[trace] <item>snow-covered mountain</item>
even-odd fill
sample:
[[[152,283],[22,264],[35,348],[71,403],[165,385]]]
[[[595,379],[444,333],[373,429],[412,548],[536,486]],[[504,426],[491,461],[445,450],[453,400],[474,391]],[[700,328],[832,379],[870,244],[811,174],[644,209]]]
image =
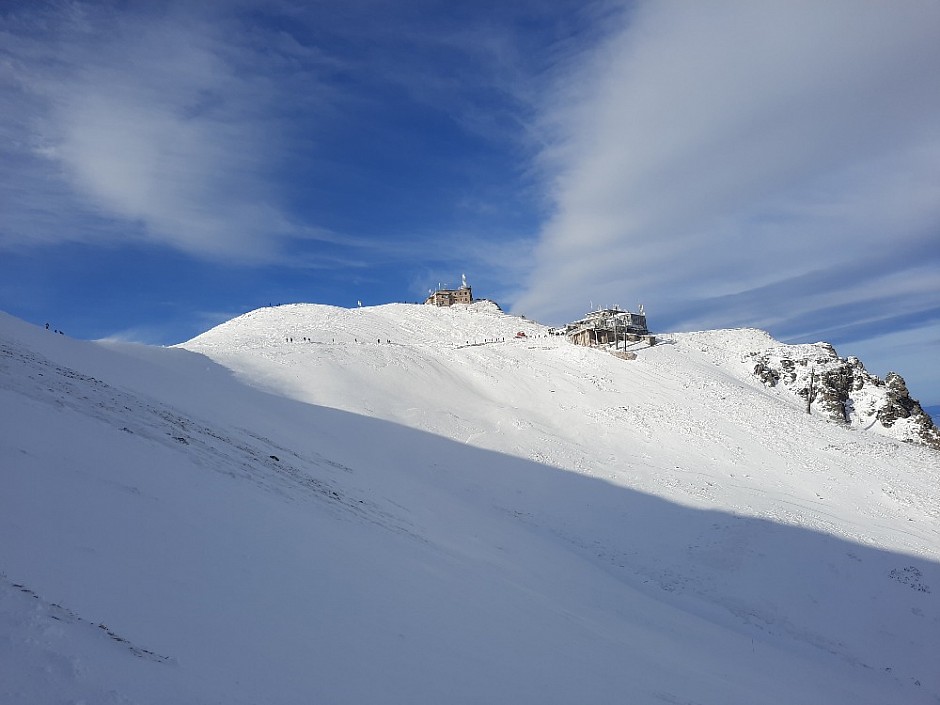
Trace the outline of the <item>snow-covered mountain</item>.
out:
[[[442,309],[402,304],[349,310],[311,304],[265,308],[236,318],[175,349],[74,341],[0,315],[0,702],[203,703],[623,703],[937,703],[940,697],[936,652],[940,644],[940,511],[936,499],[940,452],[871,431],[898,433],[903,424],[833,424],[818,395],[809,416],[797,383],[780,374],[784,360],[808,360],[753,329],[673,334],[629,360],[567,343],[539,325],[482,305]],[[850,423],[881,386],[869,381],[870,397],[851,396]]]
[[[572,358],[566,362],[589,375],[603,367],[595,351],[582,354],[538,324],[503,314],[494,304],[483,303],[440,310],[404,304],[355,309],[310,305],[293,305],[256,310],[217,327],[183,345],[187,349],[202,352],[256,382],[262,381],[275,391],[305,401],[377,416],[460,439],[460,430],[439,427],[443,418],[453,414],[449,386],[476,388],[487,379],[498,380],[490,371],[492,365],[529,367],[541,358],[531,350],[565,350]],[[892,371],[884,381],[866,370],[857,357],[839,358],[831,344],[783,345],[759,329],[739,329],[665,335],[663,342],[678,349],[683,360],[696,357],[707,359],[734,377],[747,381],[749,371],[768,388],[778,387],[788,393],[777,397],[786,404],[806,410],[808,396],[810,412],[830,421],[904,441],[940,449],[940,432],[916,400],[911,398],[903,378]],[[501,403],[529,420],[555,399],[533,392],[520,407],[516,387],[510,384]],[[486,423],[494,408],[488,406],[460,415],[463,423]],[[552,438],[570,426],[569,414],[553,414]],[[644,361],[650,364],[673,360],[669,351],[644,352]],[[347,384],[351,375],[359,386],[370,390],[368,401],[348,393]],[[396,400],[412,400],[415,393],[424,393],[421,406],[403,412]],[[485,345],[503,347],[497,356],[490,347],[478,355],[466,349]],[[555,377],[552,367],[541,371],[543,380]],[[516,381],[537,374],[535,367],[517,377]],[[290,344],[314,344],[319,348],[295,348]],[[646,349],[646,342],[634,344],[633,352]],[[384,405],[374,394],[383,389]],[[432,370],[446,369],[443,379]],[[350,350],[348,341],[360,346]],[[455,373],[467,378],[456,381]]]

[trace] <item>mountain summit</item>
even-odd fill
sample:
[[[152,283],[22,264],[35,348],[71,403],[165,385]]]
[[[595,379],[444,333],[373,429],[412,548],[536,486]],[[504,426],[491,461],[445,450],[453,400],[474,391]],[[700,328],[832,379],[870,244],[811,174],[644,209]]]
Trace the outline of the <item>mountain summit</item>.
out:
[[[585,411],[555,396],[547,397],[537,383],[528,395],[518,392],[535,379],[550,380],[558,376],[611,374],[609,385],[627,397],[649,395],[643,402],[650,410],[669,397],[668,381],[661,386],[638,371],[671,370],[680,384],[685,369],[708,364],[756,392],[758,380],[781,405],[805,409],[815,416],[853,428],[940,449],[940,433],[918,402],[910,397],[902,376],[892,372],[883,380],[867,371],[857,357],[840,358],[830,344],[783,345],[761,330],[738,329],[659,335],[662,346],[651,351],[643,341],[630,348],[643,356],[634,369],[600,355],[600,350],[585,351],[549,334],[550,328],[504,313],[489,301],[443,308],[398,304],[352,309],[306,304],[261,308],[218,326],[180,346],[202,353],[241,373],[245,378],[270,384],[276,391],[307,401],[398,421],[425,430],[438,431],[402,411],[392,398],[386,406],[377,405],[376,390],[403,384],[409,391],[402,399],[422,393],[422,409],[435,415],[460,415],[452,402],[467,390],[477,389],[482,378],[497,379],[486,371],[515,365],[518,371],[505,383],[485,392],[496,404],[471,411],[464,400],[464,422],[479,425],[500,408],[514,409],[523,418],[537,417],[550,407],[556,435],[611,399],[596,397]],[[373,390],[364,406],[344,388],[351,377],[359,387]],[[748,393],[733,403],[761,405]],[[336,394],[331,393],[333,379],[342,382]],[[676,433],[667,423],[661,429],[667,436]],[[397,392],[387,388],[385,398]]]
[[[935,658],[940,643],[940,513],[934,498],[940,453],[902,438],[902,415],[864,431],[854,420],[867,402],[856,394],[835,422],[821,385],[807,415],[799,375],[788,381],[785,359],[825,377],[827,365],[752,329],[671,334],[627,360],[550,335],[547,328],[482,303],[445,308],[400,304],[352,309],[313,305],[274,306],[243,315],[175,348],[73,341],[0,314],[0,625],[0,702],[295,703],[308,702],[487,703],[936,703],[940,694]],[[868,385],[902,399],[899,382]]]

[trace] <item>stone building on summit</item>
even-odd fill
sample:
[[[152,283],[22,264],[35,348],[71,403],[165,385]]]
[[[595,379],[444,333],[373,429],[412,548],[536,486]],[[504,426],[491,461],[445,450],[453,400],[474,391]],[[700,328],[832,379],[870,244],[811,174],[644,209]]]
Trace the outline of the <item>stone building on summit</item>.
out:
[[[462,285],[457,289],[453,289],[439,288],[435,291],[431,292],[425,302],[426,305],[446,306],[450,306],[454,304],[469,304],[473,302],[472,291],[466,280],[466,275],[462,275]]]

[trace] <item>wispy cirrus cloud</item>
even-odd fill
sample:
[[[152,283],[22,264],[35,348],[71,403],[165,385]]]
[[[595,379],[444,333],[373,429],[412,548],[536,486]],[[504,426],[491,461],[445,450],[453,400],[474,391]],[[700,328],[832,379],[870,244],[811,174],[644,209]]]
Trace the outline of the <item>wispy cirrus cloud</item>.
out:
[[[666,325],[696,326],[737,325],[759,321],[773,328],[821,310],[820,291],[836,295],[859,286],[850,273],[859,261],[876,262],[889,274],[926,266],[940,273],[940,250],[929,248],[940,228],[940,97],[936,76],[940,74],[940,7],[932,3],[700,3],[644,2],[623,12],[621,28],[558,76],[555,89],[541,106],[540,126],[546,141],[538,162],[555,211],[543,227],[531,278],[518,297],[516,308],[547,318],[564,318],[580,312],[587,300],[631,304],[641,297]],[[787,300],[786,310],[760,298],[764,290]],[[720,305],[731,297],[748,302],[731,313]],[[816,274],[824,288],[802,286],[810,274]],[[770,303],[777,315],[762,316],[762,303]]]
[[[507,201],[516,173],[496,173],[495,145],[518,152],[519,172],[525,169],[518,139],[533,91],[526,80],[534,57],[522,48],[515,23],[544,21],[553,15],[534,6],[483,13],[450,10],[446,2],[402,5],[364,0],[336,3],[226,1],[197,7],[171,0],[157,3],[25,3],[0,15],[0,98],[5,113],[0,182],[15,206],[0,214],[0,248],[71,241],[114,243],[146,240],[215,261],[334,263],[385,260],[391,251],[422,248],[449,228],[446,203],[479,199],[495,211]],[[390,212],[380,228],[369,213]],[[425,209],[435,211],[425,224],[419,220]],[[304,246],[310,241],[323,244],[323,251]],[[467,228],[465,211],[457,228]]]
[[[227,16],[210,16],[166,8],[119,11],[111,5],[73,3],[13,11],[2,17],[4,105],[9,121],[3,180],[22,195],[3,218],[0,244],[8,246],[39,242],[138,239],[159,242],[198,255],[230,260],[276,258],[281,243],[293,237],[320,237],[319,231],[295,223],[279,202],[270,177],[288,146],[282,102],[290,95],[294,107],[327,92],[316,75],[318,64],[306,55],[302,64],[293,55],[305,50],[282,33],[269,30],[266,37]]]

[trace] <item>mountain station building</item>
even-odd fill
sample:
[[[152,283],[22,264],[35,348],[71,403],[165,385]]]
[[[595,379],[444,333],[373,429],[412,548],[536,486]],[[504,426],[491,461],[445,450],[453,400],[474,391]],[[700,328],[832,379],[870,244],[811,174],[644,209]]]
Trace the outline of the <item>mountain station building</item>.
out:
[[[426,305],[445,306],[450,306],[456,304],[469,304],[473,302],[472,289],[467,283],[465,275],[462,275],[462,285],[457,289],[453,289],[439,288],[435,291],[431,292],[425,302]]]
[[[568,324],[562,329],[555,329],[559,333],[563,333],[574,344],[585,346],[607,346],[613,344],[616,348],[622,340],[625,348],[627,343],[644,341],[651,345],[655,344],[655,337],[650,335],[647,325],[646,316],[641,305],[639,314],[623,310],[617,307],[592,311],[583,318]]]

